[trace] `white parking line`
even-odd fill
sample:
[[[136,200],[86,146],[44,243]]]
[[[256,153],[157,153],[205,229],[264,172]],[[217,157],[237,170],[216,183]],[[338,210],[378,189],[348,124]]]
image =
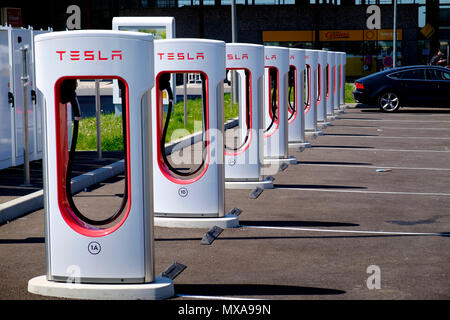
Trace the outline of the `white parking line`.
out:
[[[411,122],[430,123],[449,123],[450,125],[450,120],[418,120],[398,119],[376,119],[358,118],[340,118],[336,120],[341,120],[360,121],[380,121],[399,122]]]
[[[426,196],[450,196],[450,193],[436,193],[414,192],[407,192],[385,191],[381,191],[359,190],[344,190],[338,189],[312,188],[308,188],[284,187],[281,185],[274,185],[274,189],[285,190],[307,191],[320,192],[348,193],[376,194],[397,195],[403,195]]]
[[[403,235],[408,236],[412,235],[417,236],[450,236],[450,233],[432,233],[410,232],[383,231],[376,231],[354,230],[346,230],[328,229],[308,228],[286,227],[259,226],[239,225],[242,227],[258,229],[262,229],[285,230],[297,231],[316,232],[339,233],[364,234],[383,235]]]
[[[413,137],[409,136],[405,137],[399,136],[392,136],[372,135],[353,135],[351,134],[341,135],[338,133],[334,134],[332,133],[326,134],[328,133],[326,133],[322,136],[329,136],[347,138],[376,138],[397,139],[412,139],[417,140],[417,139],[438,140],[450,140],[450,137]]]
[[[180,297],[192,299],[198,299],[217,300],[266,300],[264,299],[248,298],[234,297],[214,296],[193,295],[182,294],[176,294],[177,297]]]
[[[441,171],[450,171],[450,168],[433,168],[411,167],[407,167],[385,166],[363,165],[357,165],[335,164],[329,164],[307,163],[303,163],[299,160],[299,165],[315,166],[330,167],[339,167],[360,168],[381,169],[390,168],[388,169],[403,170],[410,170]]]
[[[363,151],[377,151],[398,152],[412,152],[433,153],[450,153],[450,150],[427,150],[419,149],[415,150],[407,149],[392,149],[372,148],[353,148],[349,146],[350,147],[329,147],[325,145],[319,146],[317,146],[313,145],[312,148],[323,149],[338,150],[342,150]]]
[[[435,128],[411,127],[396,127],[376,126],[348,126],[336,125],[333,124],[329,127],[337,127],[356,128],[360,128],[367,129],[365,128],[378,129],[387,129],[406,130],[434,130],[439,131],[446,130],[450,130],[450,128]]]

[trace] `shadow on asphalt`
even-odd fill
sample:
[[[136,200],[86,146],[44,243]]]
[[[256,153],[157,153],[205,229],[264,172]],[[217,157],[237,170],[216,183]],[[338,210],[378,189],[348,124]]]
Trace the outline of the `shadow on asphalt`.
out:
[[[287,221],[267,220],[255,221],[245,220],[241,220],[240,223],[241,225],[252,226],[257,226],[280,227],[350,227],[359,226],[359,224],[347,223],[335,222],[313,221]]]
[[[376,147],[364,146],[353,146],[349,145],[345,146],[341,145],[312,145],[311,148],[337,148],[350,149],[348,148],[357,149],[373,149]]]
[[[317,185],[297,184],[273,184],[274,188],[295,189],[301,188],[302,189],[306,188],[309,189],[367,189],[367,187],[357,186],[350,186],[330,185]]]
[[[279,285],[249,284],[174,284],[176,294],[190,295],[223,296],[263,296],[265,295],[270,296],[277,295],[275,296],[298,295],[336,295],[345,294],[346,291],[334,289],[310,287]]]
[[[372,165],[372,163],[362,162],[349,162],[331,161],[297,161],[297,164],[305,164],[324,165],[338,165],[336,166],[343,165],[352,165],[356,166],[360,165],[361,166],[365,166]]]
[[[449,108],[443,107],[435,107],[437,108],[429,107],[411,107],[401,108],[394,113],[395,114],[418,114],[416,115],[432,113],[437,114],[450,114],[450,105]],[[361,109],[360,112],[365,113],[386,113],[380,110],[377,106],[361,104],[359,104],[354,107],[356,109]]]

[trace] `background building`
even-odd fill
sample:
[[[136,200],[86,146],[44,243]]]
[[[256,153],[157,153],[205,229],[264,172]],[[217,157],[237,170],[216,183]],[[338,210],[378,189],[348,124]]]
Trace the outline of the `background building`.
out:
[[[356,77],[380,70],[392,61],[394,6],[392,0],[236,0],[237,32],[237,41],[242,42],[343,51],[348,53],[347,76]],[[32,25],[35,29],[51,27],[55,30],[66,30],[66,23],[71,14],[67,9],[72,4],[80,7],[80,29],[110,29],[113,16],[175,16],[177,37],[205,38],[223,40],[231,43],[231,0],[70,0],[53,0],[42,3],[17,0],[12,1],[4,0],[2,6],[21,8],[21,22],[23,26]],[[397,0],[397,65],[426,64],[440,46],[447,56],[450,34],[450,0]],[[375,19],[368,9],[372,4],[378,6],[379,12],[377,29],[368,29],[368,20]]]

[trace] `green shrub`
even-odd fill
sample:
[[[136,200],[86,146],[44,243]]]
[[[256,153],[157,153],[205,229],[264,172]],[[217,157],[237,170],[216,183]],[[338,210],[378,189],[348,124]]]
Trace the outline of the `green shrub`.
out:
[[[167,142],[201,130],[202,122],[202,107],[201,98],[196,99],[190,99],[188,102],[188,115],[186,129],[184,126],[184,105],[183,101],[174,104],[173,111],[167,132],[166,141]],[[103,151],[123,151],[122,117],[116,117],[115,114],[102,114],[100,119],[101,123],[101,146]],[[82,151],[97,150],[97,144],[96,117],[88,117],[80,120],[77,144],[77,151]],[[238,104],[234,104],[232,109],[230,106],[230,94],[224,94],[224,121],[237,117],[239,112]],[[173,135],[176,129],[185,129],[176,132],[176,135]]]

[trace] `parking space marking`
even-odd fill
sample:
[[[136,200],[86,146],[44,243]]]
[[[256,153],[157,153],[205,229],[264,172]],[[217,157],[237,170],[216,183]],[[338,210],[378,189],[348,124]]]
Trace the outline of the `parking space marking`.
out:
[[[419,149],[415,150],[411,149],[394,149],[372,148],[366,148],[364,147],[360,148],[350,147],[352,146],[344,147],[338,147],[322,145],[322,146],[313,145],[311,148],[324,149],[342,150],[363,151],[376,151],[397,152],[413,152],[434,153],[450,153],[450,150],[427,150]]]
[[[413,137],[409,136],[405,137],[399,136],[392,136],[372,135],[354,135],[350,134],[343,136],[342,136],[338,134],[328,133],[330,134],[325,134],[322,136],[326,137],[326,136],[331,137],[335,137],[356,138],[376,138],[397,139],[413,139],[417,140],[417,139],[438,140],[450,140],[450,137],[425,137],[421,136],[419,137],[415,136]]]
[[[353,125],[349,125],[331,124],[328,128],[339,127],[351,128],[364,129],[385,129],[406,130],[431,130],[435,131],[450,130],[450,128],[422,127],[400,127],[380,126],[375,126]]]
[[[198,299],[217,300],[264,300],[266,299],[254,298],[248,298],[234,297],[216,296],[212,296],[194,295],[180,294],[176,294],[177,298],[178,297],[193,299]]]
[[[424,127],[426,128],[420,127],[413,127],[415,128],[409,127],[398,127],[378,126],[353,126],[347,125],[349,126],[343,125],[337,125],[333,124],[329,127],[337,127],[356,128],[360,128],[383,129],[387,129],[406,130],[434,130],[439,131],[446,130],[450,130],[450,128],[438,128]]]
[[[430,123],[449,123],[450,125],[450,120],[418,120],[398,119],[377,119],[357,118],[340,118],[336,120],[340,120],[359,121],[380,121],[399,122],[411,122]]]
[[[409,192],[387,191],[381,191],[359,190],[349,190],[333,189],[315,188],[287,187],[283,187],[281,183],[280,185],[274,185],[274,189],[285,190],[307,191],[320,192],[348,193],[376,194],[397,195],[403,195],[426,196],[450,196],[450,193],[436,193],[414,192]]]
[[[360,168],[381,169],[390,168],[388,169],[403,170],[411,170],[438,171],[450,171],[450,168],[434,168],[412,167],[407,167],[385,166],[363,165],[357,165],[335,164],[326,164],[308,163],[304,163],[301,161],[299,161],[298,164],[301,165],[315,166],[332,167],[339,167]]]
[[[257,229],[261,229],[284,230],[296,231],[317,232],[340,233],[362,234],[385,235],[394,235],[417,236],[450,236],[450,233],[433,233],[411,232],[384,231],[377,231],[355,230],[347,230],[331,229],[309,228],[285,227],[260,226],[240,225],[241,227]]]

